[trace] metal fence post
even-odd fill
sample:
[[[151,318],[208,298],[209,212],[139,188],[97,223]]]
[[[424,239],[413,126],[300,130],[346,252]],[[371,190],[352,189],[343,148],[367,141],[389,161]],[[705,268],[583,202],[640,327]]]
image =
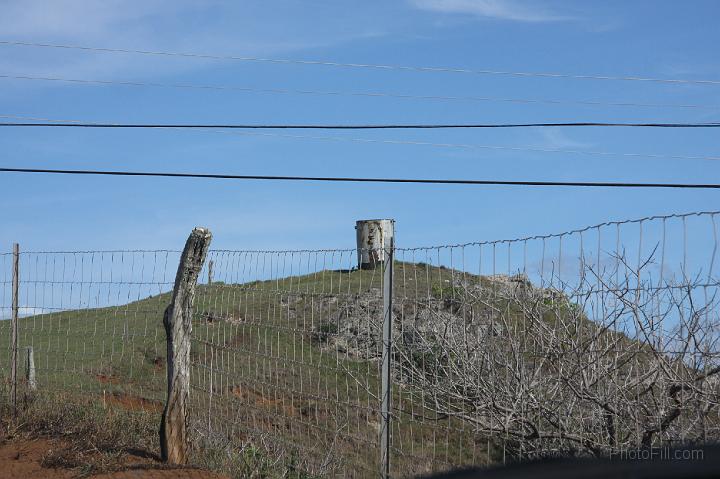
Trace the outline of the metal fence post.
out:
[[[19,291],[19,244],[15,243],[13,247],[12,293],[11,339],[11,375],[10,382],[11,389],[10,393],[13,413],[14,418],[17,414],[17,383],[18,343],[19,339],[18,334]]]
[[[204,228],[195,228],[187,240],[179,263],[171,301],[165,312],[163,320],[167,338],[167,398],[161,421],[160,434],[161,457],[163,461],[175,464],[187,464],[189,447],[187,406],[190,386],[190,344],[192,328],[192,311],[194,294],[199,274],[205,260],[211,239],[211,232]]]
[[[390,478],[391,440],[391,413],[392,373],[391,368],[393,327],[392,322],[393,278],[395,240],[394,239],[394,220],[389,231],[383,231],[383,266],[384,270],[383,281],[383,317],[382,364],[381,374],[382,378],[381,407],[381,456],[382,478]]]

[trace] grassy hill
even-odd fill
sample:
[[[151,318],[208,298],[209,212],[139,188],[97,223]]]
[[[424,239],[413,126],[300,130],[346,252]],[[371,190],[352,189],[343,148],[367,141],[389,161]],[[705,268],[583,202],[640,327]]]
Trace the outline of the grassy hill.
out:
[[[382,322],[381,271],[319,271],[307,275],[238,284],[198,285],[193,322],[191,418],[194,436],[202,446],[222,451],[220,454],[266,454],[278,458],[292,470],[363,477],[378,471],[380,414],[379,409]],[[103,403],[160,414],[165,394],[165,335],[161,316],[170,299],[169,292],[118,306],[48,313],[20,319],[20,348],[33,345],[39,390],[73,392]],[[424,264],[397,263],[394,310],[397,348],[407,348],[398,361],[412,361],[414,370],[437,374],[434,364],[448,360],[432,350],[415,348],[409,337],[438,338],[450,328],[472,337],[528,334],[522,325],[523,312],[501,295],[510,287],[514,292],[533,288],[525,278],[483,277]],[[428,408],[421,393],[407,386],[409,379],[398,372],[394,394],[393,469],[399,476],[444,469],[453,465],[487,463],[502,457],[497,441],[473,433],[472,425],[455,418],[441,417]],[[552,292],[543,293],[548,323],[572,316],[577,324],[593,325]],[[0,347],[9,348],[9,321],[0,322]],[[502,315],[502,331],[492,321]]]

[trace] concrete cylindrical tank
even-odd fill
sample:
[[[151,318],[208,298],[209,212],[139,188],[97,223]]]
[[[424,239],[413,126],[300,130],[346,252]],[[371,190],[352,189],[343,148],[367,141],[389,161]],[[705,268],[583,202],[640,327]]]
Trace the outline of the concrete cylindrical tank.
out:
[[[373,269],[383,262],[383,248],[390,245],[390,239],[394,237],[394,220],[390,219],[373,219],[371,220],[360,220],[356,222],[356,231],[358,258],[358,267],[361,269]]]

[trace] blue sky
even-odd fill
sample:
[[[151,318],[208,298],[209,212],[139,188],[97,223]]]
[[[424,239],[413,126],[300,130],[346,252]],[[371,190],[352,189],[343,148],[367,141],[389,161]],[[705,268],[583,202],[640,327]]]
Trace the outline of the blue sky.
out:
[[[474,0],[416,0],[385,2],[216,1],[164,0],[86,2],[69,0],[53,1],[2,1],[0,39],[122,48],[350,62],[576,74],[649,76],[673,79],[720,79],[718,5],[717,1],[549,2]],[[409,246],[505,238],[559,231],[609,220],[719,208],[719,191],[652,190],[289,183],[51,176],[2,174],[0,178],[0,250],[8,251],[16,240],[24,250],[180,248],[193,225],[209,226],[217,249],[353,247],[355,219],[384,217],[397,219],[398,245]],[[257,88],[392,92],[399,94],[700,105],[704,108],[636,107],[532,104],[490,101],[452,101],[281,94],[123,86],[104,86],[0,79],[0,115],[111,122],[322,123],[596,121],[720,121],[720,85],[676,84],[374,70],[100,53],[0,45],[0,75],[43,75],[67,78],[218,85]],[[2,166],[84,168],[283,175],[419,177],[547,180],[709,182],[720,177],[719,160],[631,157],[620,153],[720,157],[720,137],[713,130],[575,129],[349,132],[285,132],[289,135],[333,137],[320,139],[217,132],[17,129],[0,129]],[[568,150],[572,153],[386,143],[396,141]]]

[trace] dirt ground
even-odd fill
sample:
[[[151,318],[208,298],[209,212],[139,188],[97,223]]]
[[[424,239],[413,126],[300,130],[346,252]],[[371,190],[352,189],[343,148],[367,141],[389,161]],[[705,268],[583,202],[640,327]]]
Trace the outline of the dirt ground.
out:
[[[127,455],[123,463],[123,469],[119,471],[88,476],[82,468],[50,467],[48,457],[58,457],[58,453],[66,449],[69,444],[59,439],[38,438],[40,439],[16,439],[0,443],[0,479],[11,478],[66,479],[82,477],[88,477],[108,479],[168,479],[172,478],[185,479],[226,479],[224,476],[209,472],[195,469],[177,468],[169,469],[154,458],[140,452]],[[92,451],[86,454],[92,455]]]

